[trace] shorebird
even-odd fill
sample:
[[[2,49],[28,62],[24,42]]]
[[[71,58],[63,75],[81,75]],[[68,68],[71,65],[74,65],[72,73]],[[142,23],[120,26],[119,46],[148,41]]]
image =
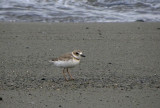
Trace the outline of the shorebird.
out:
[[[70,77],[71,80],[75,80],[74,79],[70,73],[69,70],[69,68],[72,68],[79,64],[80,62],[81,57],[85,57],[86,56],[82,54],[82,51],[78,50],[74,50],[74,51],[67,53],[57,58],[53,58],[53,59],[49,61],[51,62],[56,66],[62,68],[63,68],[63,74],[66,81],[68,80],[65,73],[67,72]]]

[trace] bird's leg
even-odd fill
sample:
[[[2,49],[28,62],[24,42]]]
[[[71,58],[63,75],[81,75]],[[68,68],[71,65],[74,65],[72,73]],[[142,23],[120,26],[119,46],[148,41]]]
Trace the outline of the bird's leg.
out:
[[[67,77],[66,79],[65,71],[65,67],[63,70],[63,74],[66,81],[68,81]]]
[[[72,80],[74,80],[74,79],[68,70],[68,69],[67,67],[67,72]]]

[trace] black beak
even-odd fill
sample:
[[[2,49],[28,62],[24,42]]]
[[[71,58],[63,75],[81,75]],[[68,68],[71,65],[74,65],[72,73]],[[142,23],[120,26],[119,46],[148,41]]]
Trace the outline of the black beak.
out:
[[[81,57],[86,57],[86,56],[82,54]]]

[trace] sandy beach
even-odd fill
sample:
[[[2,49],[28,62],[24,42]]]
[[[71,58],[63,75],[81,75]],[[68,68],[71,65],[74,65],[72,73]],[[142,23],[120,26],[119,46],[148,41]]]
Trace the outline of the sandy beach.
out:
[[[160,104],[159,99],[160,101],[160,23],[148,23],[144,22],[124,23],[1,23],[0,24],[0,108],[76,108],[133,108],[159,108]],[[63,77],[62,69],[56,67],[52,64],[48,62],[51,58],[57,57],[62,54],[73,50],[78,49],[82,50],[86,57],[82,59],[80,65],[70,70],[75,80],[66,82]]]

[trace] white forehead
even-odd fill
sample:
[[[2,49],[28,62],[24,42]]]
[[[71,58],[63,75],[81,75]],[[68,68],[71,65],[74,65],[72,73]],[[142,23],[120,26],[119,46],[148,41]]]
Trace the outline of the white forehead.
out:
[[[80,56],[82,53],[83,52],[79,52]]]

